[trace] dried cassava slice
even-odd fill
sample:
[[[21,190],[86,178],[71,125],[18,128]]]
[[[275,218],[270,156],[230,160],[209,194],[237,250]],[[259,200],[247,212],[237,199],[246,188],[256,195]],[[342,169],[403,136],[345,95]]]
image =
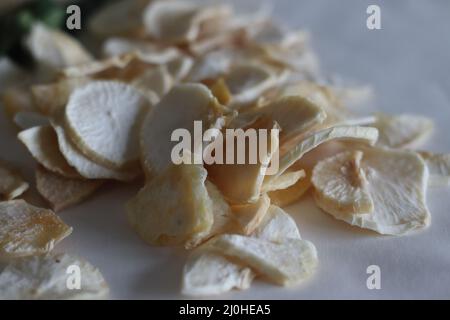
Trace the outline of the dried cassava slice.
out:
[[[167,69],[168,68],[164,65],[146,71],[131,83],[135,87],[144,92],[150,91],[153,92],[160,98],[166,94],[170,90],[173,85],[173,80]]]
[[[434,125],[432,120],[423,116],[406,114],[397,115],[393,116],[379,113],[377,116],[377,120],[374,125],[379,131],[379,136],[378,145],[395,148],[414,148],[418,147],[431,135]]]
[[[227,292],[233,289],[245,290],[249,288],[254,275],[250,268],[231,262],[226,258],[215,252],[210,250],[206,247],[195,250],[189,257],[183,269],[182,294],[193,296],[206,296],[215,295]]]
[[[256,228],[252,234],[252,237],[269,241],[277,243],[282,243],[288,239],[301,239],[300,233],[298,229],[297,225],[291,216],[285,212],[280,208],[274,205],[270,205],[267,212],[259,226]]]
[[[419,152],[420,155],[424,160],[427,166],[430,175],[428,185],[437,187],[442,186],[446,186],[450,185],[450,154],[436,154],[428,152]]]
[[[36,169],[36,188],[41,195],[50,205],[52,209],[56,212],[60,211],[83,201],[97,190],[104,182],[100,180],[87,180],[79,178],[69,178],[61,176],[55,173],[51,172],[40,166]]]
[[[301,178],[296,182],[292,185],[284,189],[280,189],[268,192],[272,204],[282,207],[288,206],[296,201],[308,191],[311,185],[311,173],[305,170],[305,177]],[[286,173],[282,175],[279,177],[283,177]],[[293,172],[299,172],[298,170]]]
[[[48,170],[68,178],[77,178],[81,177],[74,167],[70,166],[62,154],[58,146],[58,141],[56,133],[51,126],[42,126],[38,127],[34,127],[21,132],[18,134],[18,138],[27,148],[35,160]]]
[[[234,140],[229,149],[225,148],[230,145],[228,141],[225,142],[225,146],[224,158],[228,158],[230,154],[234,155],[233,163],[227,162],[224,164],[212,164],[207,167],[209,176],[229,202],[235,204],[253,203],[257,201],[260,196],[265,175],[275,167],[270,165],[271,161],[277,161],[278,153],[278,125],[269,120],[254,125],[254,127],[245,130],[239,129],[234,131],[234,135],[225,137],[226,140]],[[239,162],[238,155],[246,155],[244,161]],[[265,144],[265,150],[260,147]],[[247,143],[246,135],[249,138]],[[235,151],[232,153],[231,148]]]
[[[175,129],[188,130],[194,137],[194,121],[202,121],[203,129],[208,129],[210,125],[214,123],[220,112],[217,107],[217,101],[210,91],[206,86],[199,84],[182,84],[174,87],[147,115],[142,126],[140,137],[142,162],[146,174],[150,175],[161,172],[173,163],[171,157],[173,149],[177,143],[172,141],[172,135]],[[201,136],[193,138],[201,139]],[[199,135],[204,134],[201,131]]]
[[[284,82],[288,73],[282,72],[279,74],[265,66],[254,63],[247,63],[234,66],[225,79],[228,87],[233,96],[232,102],[237,109],[244,105],[247,105],[257,100],[263,93],[272,88],[279,85]]]
[[[295,239],[286,239],[281,243],[277,243],[260,239],[238,235],[221,235],[214,239],[212,246],[217,250],[228,256],[238,260],[244,265],[248,265],[257,273],[277,284],[287,286],[296,284],[308,278],[315,270],[318,262],[316,249],[312,243],[308,241]]]
[[[300,180],[306,176],[306,174],[304,170],[299,170],[297,171],[290,171],[286,172],[270,182],[270,183],[263,184],[262,188],[262,192],[269,192],[279,190],[283,190],[288,188],[294,185]]]
[[[78,173],[83,177],[87,179],[110,179],[122,181],[130,181],[136,178],[140,174],[139,170],[134,169],[126,170],[113,170],[96,163],[85,156],[72,142],[68,137],[61,123],[62,122],[59,118],[55,118],[51,122],[54,129],[57,135],[58,143],[59,148],[64,157],[71,166],[75,168]]]
[[[236,222],[239,227],[238,231],[242,234],[247,235],[251,234],[260,224],[264,218],[270,205],[270,199],[267,194],[263,194],[255,203],[235,205],[232,206],[231,209],[233,213],[233,218]]]
[[[0,160],[0,199],[4,199],[9,200],[16,198],[23,194],[29,187],[29,184],[26,182],[24,180],[20,173],[14,168],[10,164]]]
[[[83,64],[92,61],[92,57],[82,46],[78,41],[64,33],[56,30],[52,30],[42,24],[35,24],[32,28],[26,42],[27,47],[38,62],[56,69]]]
[[[72,232],[72,228],[68,226],[50,210],[34,207],[22,200],[11,200],[13,201],[0,202],[0,258],[6,258],[6,259],[47,253],[53,249],[54,245],[66,237]]]
[[[141,120],[148,110],[149,102],[141,93],[132,87],[122,83],[110,81],[96,81],[74,91],[70,97],[65,110],[65,126],[71,139],[80,150],[97,162],[113,169],[120,169],[137,163],[139,156],[139,149],[138,136],[140,128]]]
[[[367,190],[373,201],[373,212],[345,215],[336,214],[335,210],[323,207],[325,211],[337,218],[359,227],[373,230],[381,234],[398,235],[404,234],[417,229],[422,229],[429,225],[431,218],[426,203],[426,192],[429,173],[422,158],[414,152],[373,147],[365,147],[361,149],[363,156],[359,166],[364,173],[367,181]],[[316,169],[315,175],[320,175],[321,171],[326,175],[326,166],[322,166],[323,170]],[[332,168],[335,162],[328,162]],[[316,203],[321,207],[321,200]]]
[[[183,164],[169,166],[164,172],[150,180],[127,205],[128,219],[131,225],[146,242],[153,245],[180,245],[193,246],[192,241],[197,243],[199,234],[208,234],[214,222],[213,209],[213,203],[206,188],[205,183],[207,172],[201,165],[192,165]]]
[[[364,213],[370,213],[374,211],[374,204],[373,199],[370,193],[366,173],[362,167],[361,162],[363,155],[363,151],[347,151],[322,161],[317,164],[314,168],[312,176],[312,183],[316,191],[315,194],[317,204],[326,211],[331,213],[335,216],[343,216]]]
[[[179,43],[191,42],[197,39],[201,30],[201,24],[209,20],[215,19],[228,13],[228,8],[224,6],[212,6],[200,5],[183,1],[152,1],[145,10],[143,20],[148,34],[154,38],[164,42]]]
[[[377,141],[378,135],[378,130],[370,127],[346,126],[339,126],[325,129],[320,131],[314,132],[299,142],[287,153],[281,156],[279,168],[277,175],[268,176],[265,182],[269,183],[273,179],[285,172],[290,166],[303,157],[303,155],[317,147],[323,143],[337,139],[342,140],[349,140],[365,142],[369,144],[373,144]]]
[[[37,300],[60,299],[70,300],[91,299],[100,299],[107,298],[109,294],[109,289],[105,280],[99,270],[83,259],[63,253],[58,253],[17,259],[12,262],[4,269],[0,275],[0,299],[29,300]]]
[[[166,64],[168,72],[172,77],[174,79],[175,83],[177,83],[185,79],[191,70],[192,67],[194,63],[194,61],[191,57],[182,55],[174,59]]]

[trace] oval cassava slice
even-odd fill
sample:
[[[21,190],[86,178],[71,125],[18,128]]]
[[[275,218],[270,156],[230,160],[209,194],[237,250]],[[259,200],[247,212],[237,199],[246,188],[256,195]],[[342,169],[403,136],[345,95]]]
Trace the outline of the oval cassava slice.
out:
[[[450,185],[450,154],[436,154],[429,152],[419,152],[420,156],[424,159],[430,174],[428,185],[433,187],[448,186]]]
[[[149,102],[141,93],[132,87],[122,83],[110,81],[97,81],[75,90],[70,97],[65,110],[65,127],[68,131],[68,135],[81,151],[94,160],[112,169],[119,169],[136,164],[139,158],[139,148],[138,137],[141,121],[149,107]]]
[[[36,187],[39,193],[50,205],[55,212],[61,211],[82,201],[92,194],[103,184],[103,180],[88,180],[80,178],[69,178],[61,176],[53,172],[51,172],[40,166],[36,170]]]
[[[58,299],[72,300],[91,299],[100,299],[108,297],[109,293],[108,285],[99,270],[83,259],[63,253],[58,253],[18,259],[11,262],[0,274],[0,299],[10,300],[11,299],[39,300]],[[78,283],[75,277],[70,276],[80,275],[80,282]]]
[[[72,142],[68,137],[62,124],[60,119],[56,118],[51,120],[51,123],[57,135],[59,149],[64,157],[71,166],[74,167],[81,176],[87,179],[109,179],[123,181],[130,181],[136,178],[139,174],[139,170],[132,169],[128,170],[116,170],[110,169],[95,162],[86,157]]]
[[[43,254],[52,250],[54,245],[66,237],[72,232],[72,228],[68,226],[56,215],[50,210],[35,207],[22,200],[11,200],[13,201],[0,202],[0,259],[8,259],[26,256]]]
[[[0,160],[0,200],[6,199],[7,200],[11,200],[20,196],[29,188],[29,183],[25,182],[21,174],[14,168],[10,164]]]
[[[374,209],[374,204],[369,189],[365,170],[361,167],[361,162],[363,155],[363,151],[348,151],[329,158],[318,163],[314,168],[312,176],[312,183],[316,190],[316,201],[320,207],[336,216],[342,216],[363,213],[371,213]]]
[[[344,214],[337,205],[332,206],[330,198],[335,202],[351,196],[354,179],[361,179],[360,175],[356,172],[346,175],[342,175],[342,166],[347,170],[346,164],[354,161],[354,154],[347,152],[335,156],[333,160],[329,159],[319,162],[314,169],[313,180],[316,187],[316,203],[325,211],[337,218],[359,227],[373,230],[381,234],[396,235],[401,235],[418,229],[422,229],[429,225],[431,217],[426,204],[426,193],[429,173],[424,162],[415,152],[374,147],[359,148],[363,153],[362,158],[356,168],[364,174],[364,191],[372,200],[374,209],[370,212],[361,212],[354,214]],[[329,179],[331,184],[336,180],[340,180],[341,187],[333,194],[333,188],[327,189],[323,179]],[[324,190],[327,194],[327,201],[325,201]],[[342,160],[346,158],[347,162],[342,164]],[[340,161],[341,165],[336,165]]]
[[[152,245],[184,245],[188,247],[195,246],[200,236],[209,233],[214,223],[213,204],[205,184],[207,172],[201,165],[188,165],[182,164],[169,166],[163,173],[150,180],[128,204],[127,209],[128,219],[131,225],[146,242]]]
[[[182,84],[174,87],[147,115],[144,121],[140,135],[141,151],[142,162],[146,174],[150,176],[159,173],[163,171],[172,164],[171,154],[177,142],[171,141],[171,136],[175,129],[188,130],[194,137],[194,121],[202,121],[203,130],[208,129],[218,116],[217,103],[215,98],[207,87],[201,84]]]
[[[18,134],[18,138],[26,147],[36,161],[48,170],[68,178],[79,178],[80,176],[73,166],[70,166],[62,154],[58,146],[58,141],[56,133],[51,126],[41,126],[39,127],[34,127],[21,132]]]

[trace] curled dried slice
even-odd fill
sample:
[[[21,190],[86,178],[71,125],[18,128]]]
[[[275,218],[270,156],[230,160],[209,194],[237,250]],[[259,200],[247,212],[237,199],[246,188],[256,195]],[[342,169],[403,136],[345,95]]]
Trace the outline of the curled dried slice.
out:
[[[73,78],[65,78],[55,83],[35,85],[31,87],[32,96],[35,104],[39,111],[46,115],[52,115],[65,107],[69,99],[70,94],[76,89],[84,86],[92,80],[86,77],[75,77]]]
[[[372,125],[379,130],[379,138],[378,145],[395,148],[415,148],[421,145],[432,133],[434,126],[433,121],[430,119],[422,116],[405,114],[397,115],[393,116],[379,113],[377,116],[377,121]]]
[[[254,231],[252,234],[252,237],[277,243],[282,243],[289,239],[295,239],[300,240],[301,238],[296,222],[294,221],[292,217],[280,208],[274,205],[270,205],[267,213],[259,226]]]
[[[232,206],[231,209],[233,213],[233,217],[239,227],[239,233],[246,235],[250,235],[261,223],[265,216],[270,205],[270,198],[264,193],[255,203],[235,205]]]
[[[0,275],[0,299],[17,299],[36,300],[59,299],[81,300],[82,299],[100,299],[108,297],[109,293],[108,285],[99,270],[86,261],[80,258],[66,254],[59,253],[40,256],[17,259],[12,262],[4,269]],[[72,285],[70,276],[78,271],[80,275],[80,281],[79,285],[74,281],[72,290],[68,284]]]
[[[64,33],[56,30],[52,30],[41,24],[35,24],[32,28],[26,42],[27,47],[33,56],[38,62],[56,69],[83,64],[92,61],[92,57],[82,46],[78,41]]]
[[[194,137],[194,121],[202,121],[204,130],[208,129],[215,121],[219,115],[219,111],[217,107],[217,101],[210,91],[206,86],[199,84],[182,84],[174,87],[147,115],[142,126],[140,137],[142,161],[146,174],[151,175],[161,172],[172,164],[171,154],[176,142],[171,140],[171,136],[176,129],[187,129]]]
[[[305,177],[301,178],[296,182],[292,185],[284,189],[281,189],[269,192],[268,193],[272,204],[282,207],[288,206],[296,201],[306,193],[309,189],[311,185],[311,174],[309,171],[305,171]]]
[[[231,146],[234,150],[225,148],[230,145],[229,141],[225,141],[224,154],[226,158],[234,156],[232,163],[219,164],[215,163],[207,167],[210,178],[221,191],[225,198],[231,203],[236,204],[253,203],[259,199],[266,174],[276,168],[270,165],[272,160],[278,161],[278,125],[269,120],[263,120],[261,123],[255,124],[252,131],[239,129],[234,131],[234,135],[226,135],[225,139],[233,140]],[[245,155],[244,163],[239,163],[238,155]],[[261,146],[265,144],[265,151]],[[260,133],[267,133],[264,135]]]
[[[287,286],[296,284],[308,278],[315,270],[318,262],[316,249],[312,243],[308,241],[295,239],[286,239],[282,244],[255,238],[236,235],[223,235],[216,238],[212,244],[215,250],[222,252],[226,256],[236,259],[241,263],[249,266],[258,274],[280,285]]]
[[[359,214],[341,215],[328,207],[323,209],[337,218],[362,228],[370,229],[382,234],[401,235],[417,229],[421,229],[429,225],[431,217],[426,204],[426,192],[429,173],[424,162],[416,153],[409,151],[386,149],[375,147],[366,147],[362,149],[363,155],[359,167],[364,171],[367,182],[367,190],[373,201],[373,211]],[[334,162],[323,161],[333,168]],[[315,175],[325,170],[316,170]],[[321,206],[320,198],[317,204]],[[326,169],[326,164],[321,168]]]
[[[228,7],[224,6],[214,6],[198,5],[183,1],[152,1],[145,10],[143,19],[147,32],[154,38],[166,42],[178,43],[191,42],[197,39],[200,33],[202,23],[206,23],[208,20],[212,20],[228,14]]]
[[[130,53],[101,60],[97,60],[90,62],[77,66],[68,67],[62,70],[62,75],[67,78],[80,77],[97,76],[102,73],[117,69],[123,69],[127,67],[130,63],[136,59],[136,54]]]
[[[140,173],[140,171],[135,169],[125,170],[115,170],[107,168],[89,159],[76,147],[68,137],[62,125],[62,121],[57,118],[51,120],[51,124],[55,131],[57,136],[59,149],[64,157],[71,166],[75,168],[78,173],[83,177],[87,179],[110,179],[122,181],[130,181],[136,178]]]
[[[83,201],[97,190],[104,182],[100,180],[88,180],[68,178],[59,175],[51,172],[39,166],[36,171],[36,187],[41,196],[50,204],[52,209],[57,212],[79,203]]]
[[[306,174],[304,170],[300,170],[296,171],[290,171],[286,172],[279,176],[275,179],[268,183],[263,184],[262,188],[262,192],[270,192],[278,190],[283,190],[288,188],[294,185],[300,180],[306,176]]]
[[[277,175],[267,176],[265,183],[268,183],[283,173],[293,164],[304,156],[308,152],[326,142],[338,139],[343,140],[354,140],[368,143],[369,144],[374,144],[378,138],[378,130],[370,127],[346,126],[338,126],[329,128],[319,131],[313,133],[299,142],[287,153],[281,156],[279,168]]]
[[[327,212],[331,213],[335,216],[343,216],[362,213],[370,213],[374,211],[374,204],[369,189],[366,173],[361,166],[361,162],[363,155],[363,151],[348,151],[326,159],[318,163],[314,168],[312,176],[312,183],[315,189],[315,193],[316,203]]]
[[[450,185],[450,154],[436,154],[428,152],[419,152],[420,155],[424,160],[427,166],[430,175],[428,185],[437,187],[442,186],[446,186]]]
[[[182,294],[193,296],[204,296],[215,295],[227,292],[233,289],[245,290],[249,288],[254,277],[254,273],[248,267],[244,267],[238,264],[230,262],[228,259],[206,248],[195,250],[189,257],[183,269]]]
[[[4,199],[9,200],[16,198],[23,194],[29,187],[29,183],[25,182],[21,174],[15,169],[7,163],[0,160],[0,199]]]
[[[226,74],[229,70],[231,66],[233,59],[233,54],[230,50],[222,49],[220,50],[212,51],[196,59],[188,76],[187,80],[194,82],[206,80],[215,79],[221,76]]]
[[[228,74],[226,78],[226,83],[233,96],[232,102],[237,109],[244,105],[247,105],[255,101],[265,92],[270,89],[283,83],[287,77],[287,73],[283,72],[278,74],[274,71],[268,68],[255,63],[247,63],[234,66]]]
[[[249,123],[260,117],[268,117],[277,122],[281,128],[280,137],[280,143],[284,142],[297,137],[325,121],[326,114],[322,109],[309,101],[299,96],[281,97],[265,106],[257,108],[241,113],[234,121],[236,123]]]
[[[22,200],[11,200],[13,201],[0,202],[0,259],[5,258],[13,258],[47,253],[53,249],[54,245],[66,237],[72,232],[72,228],[68,226],[57,216],[50,210],[34,207]]]
[[[151,180],[139,191],[138,195],[129,202],[127,206],[128,219],[131,225],[146,242],[153,245],[179,245],[184,244],[189,247],[196,244],[199,234],[204,235],[209,233],[214,223],[213,208],[213,203],[206,188],[205,183],[207,172],[201,165],[188,165],[183,164],[169,166],[165,171]]]
[[[191,57],[187,56],[179,56],[166,64],[168,72],[172,77],[176,83],[180,82],[186,78],[191,70],[194,64],[194,60]]]
[[[96,81],[76,90],[71,95],[65,110],[65,126],[71,139],[81,151],[99,163],[114,169],[119,169],[129,166],[133,166],[139,160],[139,145],[138,138],[141,120],[149,108],[149,102],[140,92],[130,86],[118,82],[106,81]]]
[[[34,127],[38,126],[42,126],[49,125],[49,121],[47,117],[42,114],[37,112],[27,111],[21,111],[15,114],[13,119],[18,128],[24,130]]]
[[[18,138],[26,147],[35,160],[48,170],[69,178],[75,178],[80,176],[74,167],[70,166],[62,154],[58,146],[58,141],[56,133],[51,126],[42,126],[38,127],[34,127],[21,132],[18,134]]]

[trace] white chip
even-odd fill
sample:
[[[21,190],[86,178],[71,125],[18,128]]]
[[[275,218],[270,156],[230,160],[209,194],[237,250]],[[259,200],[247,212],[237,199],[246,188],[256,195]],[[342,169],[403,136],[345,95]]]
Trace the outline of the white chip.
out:
[[[137,163],[139,156],[139,145],[138,138],[141,120],[148,110],[149,104],[148,100],[135,89],[130,86],[121,83],[109,81],[98,81],[89,84],[74,91],[70,98],[65,110],[65,120],[66,128],[71,139],[83,153],[87,154],[98,162],[113,169],[120,169]]]
[[[107,298],[109,294],[109,290],[108,286],[99,270],[86,261],[77,257],[66,254],[60,254],[47,255],[17,259],[9,264],[0,275],[0,299],[11,300],[43,300],[58,299],[70,300],[93,299],[100,299]],[[79,288],[75,277],[78,273],[80,277]]]

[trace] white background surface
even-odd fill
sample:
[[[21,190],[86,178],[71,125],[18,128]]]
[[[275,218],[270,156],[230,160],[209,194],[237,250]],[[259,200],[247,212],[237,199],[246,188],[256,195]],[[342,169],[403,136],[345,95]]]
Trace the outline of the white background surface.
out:
[[[436,132],[426,148],[435,151],[450,152],[450,1],[367,1],[356,0],[334,1],[298,1],[280,0],[274,2],[275,16],[289,26],[306,28],[311,31],[313,44],[321,59],[323,71],[373,85],[376,93],[376,107],[387,112],[415,112],[430,116],[436,121]],[[433,224],[426,230],[417,234],[398,238],[382,236],[347,225],[316,209],[312,200],[308,199],[301,204],[289,207],[288,212],[294,215],[304,239],[312,240],[319,251],[320,267],[314,277],[298,287],[287,289],[256,281],[250,290],[231,293],[217,297],[228,299],[325,299],[450,298],[450,188],[429,190],[428,198]],[[166,248],[154,248],[146,246],[129,227],[125,218],[124,204],[137,190],[139,186],[121,186],[113,184],[102,189],[98,194],[81,205],[62,212],[61,217],[74,228],[73,234],[59,245],[57,250],[78,254],[100,268],[111,287],[112,298],[164,299],[169,298],[183,298],[178,294],[182,267],[186,254],[181,250]],[[32,181],[33,163],[23,147],[16,143],[14,130],[0,113],[0,157],[24,166],[28,178]],[[380,4],[382,13],[382,30],[370,31],[366,28],[366,9],[369,4]],[[373,263],[381,267],[381,290],[368,290],[366,286],[366,268]]]

